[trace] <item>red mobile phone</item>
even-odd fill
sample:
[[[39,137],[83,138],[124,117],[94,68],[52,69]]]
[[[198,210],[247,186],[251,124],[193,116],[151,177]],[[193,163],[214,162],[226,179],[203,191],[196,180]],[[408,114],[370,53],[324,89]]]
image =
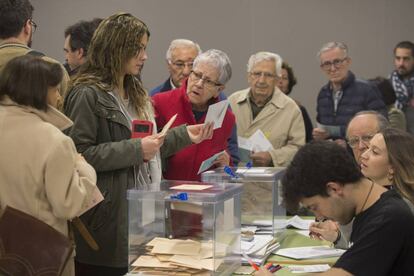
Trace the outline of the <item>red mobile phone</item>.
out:
[[[153,134],[153,124],[151,121],[143,120],[133,120],[132,123],[132,133],[131,138],[143,138],[145,137]]]

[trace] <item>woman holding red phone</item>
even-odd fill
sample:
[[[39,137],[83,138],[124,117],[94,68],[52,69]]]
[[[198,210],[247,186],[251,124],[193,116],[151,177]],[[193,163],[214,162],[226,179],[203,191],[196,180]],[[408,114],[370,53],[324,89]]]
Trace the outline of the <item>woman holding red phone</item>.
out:
[[[131,138],[132,120],[143,120],[155,123],[151,103],[147,93],[138,77],[147,58],[146,50],[150,33],[145,23],[128,13],[120,13],[111,16],[101,22],[94,34],[89,49],[86,63],[80,67],[79,72],[74,79],[64,103],[65,112],[75,123],[68,133],[75,143],[77,149],[96,170],[98,178],[97,184],[104,197],[103,201],[86,213],[81,218],[92,233],[100,247],[99,251],[92,251],[75,232],[77,249],[76,264],[76,275],[125,275],[128,269],[128,236],[127,189],[149,189],[154,185],[158,185],[161,179],[161,166],[160,151],[163,156],[169,156],[185,146],[202,141],[212,135],[212,127],[199,125],[190,127],[180,126],[170,131],[165,135],[158,135],[154,126],[152,134],[142,138]]]

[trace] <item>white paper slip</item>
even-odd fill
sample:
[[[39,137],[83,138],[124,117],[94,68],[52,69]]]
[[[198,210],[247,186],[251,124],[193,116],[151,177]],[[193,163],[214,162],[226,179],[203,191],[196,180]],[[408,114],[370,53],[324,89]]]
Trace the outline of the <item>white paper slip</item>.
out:
[[[259,129],[249,138],[252,144],[252,150],[255,152],[259,152],[268,151],[273,149],[273,147],[269,140],[266,137],[263,132]]]
[[[337,136],[335,137],[341,136],[341,131],[340,126],[331,125],[327,125],[321,124],[317,122],[317,128],[320,128],[328,132],[329,132],[330,136]]]
[[[215,123],[213,129],[216,129],[221,127],[227,110],[229,104],[228,100],[224,100],[209,106],[206,117],[205,122],[206,123],[211,122]]]
[[[309,273],[324,272],[330,269],[330,266],[327,264],[321,264],[319,265],[289,265],[288,267],[291,272],[296,274],[303,273]]]
[[[311,224],[315,221],[313,220],[307,220],[303,219],[296,215],[295,216],[288,220],[288,224],[287,227],[293,227],[298,229],[307,230],[309,229]]]
[[[338,257],[342,255],[345,251],[346,250],[340,249],[332,248],[328,246],[310,246],[308,247],[302,247],[286,248],[278,250],[275,254],[281,256],[296,259],[310,259],[317,258],[334,257]]]
[[[161,135],[159,136],[163,136],[166,135],[167,131],[169,130],[171,126],[174,122],[177,116],[177,114],[174,115],[174,116],[170,118],[170,120],[166,123],[168,124],[165,124],[162,130],[159,134]]]
[[[247,241],[242,241],[243,245],[243,248],[250,248],[247,250],[245,250],[245,253],[249,255],[258,253],[261,249],[266,249],[266,248],[273,240],[273,236],[271,235],[255,235],[253,240],[249,242]],[[241,254],[243,252],[235,250],[234,252],[237,254]]]
[[[274,228],[277,229],[281,229],[289,227],[293,227],[298,229],[307,230],[309,229],[310,225],[315,220],[307,220],[303,219],[296,215],[296,216],[293,217],[289,219],[276,219],[274,222]],[[267,226],[271,226],[273,221],[269,220],[254,220],[253,223],[254,225]]]
[[[170,189],[179,190],[198,190],[198,191],[207,189],[213,187],[212,185],[197,185],[185,184],[181,184],[183,185],[179,185],[171,187]]]
[[[226,151],[222,151],[220,152],[215,154],[209,158],[203,161],[201,164],[197,174],[199,174],[204,171],[208,169],[212,166],[214,162],[219,156],[225,152]]]
[[[238,136],[238,144],[239,148],[246,149],[244,150],[251,151],[253,147],[253,146],[251,142],[250,138],[245,138],[241,136]]]

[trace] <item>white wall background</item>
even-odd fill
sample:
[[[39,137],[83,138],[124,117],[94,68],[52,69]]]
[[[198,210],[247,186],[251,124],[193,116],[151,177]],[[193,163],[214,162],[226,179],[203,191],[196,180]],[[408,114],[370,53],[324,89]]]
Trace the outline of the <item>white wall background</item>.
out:
[[[258,51],[264,50],[278,53],[292,65],[298,80],[298,84],[290,95],[306,106],[312,119],[315,120],[316,97],[320,88],[327,81],[320,70],[316,54],[323,43],[334,40],[344,42],[348,45],[353,63],[350,69],[361,78],[370,78],[378,75],[387,76],[393,67],[392,58],[392,50],[396,43],[402,40],[414,40],[414,0],[210,0],[206,1],[192,0],[30,0],[35,8],[34,19],[38,26],[34,39],[33,47],[63,62],[64,28],[80,20],[87,20],[97,17],[106,17],[119,11],[129,12],[141,19],[149,26],[151,34],[148,50],[149,58],[146,63],[143,74],[143,81],[147,88],[151,89],[165,80],[168,74],[165,63],[165,52],[171,40],[177,38],[187,38],[198,42],[203,50],[214,48],[225,51],[231,59],[233,68],[233,77],[228,84],[226,90],[227,94],[246,87],[246,64],[250,55]]]

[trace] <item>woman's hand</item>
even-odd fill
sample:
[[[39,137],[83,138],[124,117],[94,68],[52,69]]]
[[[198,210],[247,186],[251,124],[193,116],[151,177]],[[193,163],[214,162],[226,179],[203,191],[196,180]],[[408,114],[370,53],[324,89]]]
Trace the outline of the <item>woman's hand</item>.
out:
[[[191,125],[187,126],[187,131],[191,140],[193,143],[197,144],[207,139],[211,139],[213,135],[213,125],[214,125],[211,121],[210,123]]]
[[[162,145],[164,142],[165,136],[155,135],[150,135],[152,136],[147,136],[141,139],[141,141],[143,156],[144,161],[147,161],[153,158],[159,150]]]
[[[323,222],[318,222],[312,223],[309,229],[311,238],[317,239],[320,240],[328,240],[326,241],[334,242],[338,237],[339,228],[336,222],[329,220],[327,220]]]
[[[214,165],[219,166],[217,167],[221,167],[228,166],[230,163],[230,155],[225,151],[214,161]]]

